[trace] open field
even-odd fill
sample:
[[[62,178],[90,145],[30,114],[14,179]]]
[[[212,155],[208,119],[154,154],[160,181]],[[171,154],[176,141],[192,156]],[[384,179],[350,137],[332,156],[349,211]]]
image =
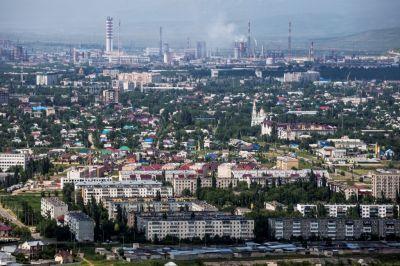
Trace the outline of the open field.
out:
[[[0,195],[2,203],[8,208],[14,211],[18,211],[21,207],[22,202],[24,202],[24,201],[28,203],[28,205],[32,207],[34,211],[36,211],[40,212],[41,193],[26,193],[17,195],[12,195],[6,194]]]

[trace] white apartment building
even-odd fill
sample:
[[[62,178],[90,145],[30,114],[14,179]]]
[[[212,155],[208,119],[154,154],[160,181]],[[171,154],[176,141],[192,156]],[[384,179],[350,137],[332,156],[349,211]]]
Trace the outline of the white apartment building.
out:
[[[58,198],[56,197],[42,197],[41,202],[41,214],[44,218],[45,217],[49,216],[49,218],[54,219],[56,219],[61,216],[66,214],[68,212],[68,208],[67,204],[66,204]]]
[[[390,169],[386,170],[382,169],[378,169],[371,174],[372,191],[372,195],[376,198],[381,198],[383,194],[384,198],[396,199],[397,194],[400,190],[400,171],[396,169]]]
[[[232,168],[233,168],[237,165],[234,163],[223,163],[218,165],[218,178],[231,178],[232,174]]]
[[[70,231],[75,235],[75,239],[79,242],[93,242],[94,240],[94,222],[89,216],[82,212],[78,211],[73,211],[75,212],[68,212],[65,216],[64,223],[69,226]]]
[[[183,191],[186,189],[190,191],[192,195],[196,192],[197,188],[197,178],[177,178],[172,180],[172,184],[174,191],[174,195],[177,196],[181,196]]]
[[[74,184],[78,182],[83,182],[87,181],[100,182],[112,181],[112,177],[103,177],[105,169],[105,167],[101,165],[91,165],[93,166],[76,167],[72,167],[67,170],[67,176],[61,178],[61,189],[62,187],[63,189],[65,184],[70,183]]]
[[[71,178],[72,179],[76,178],[77,179],[85,177],[98,177],[103,175],[105,170],[105,167],[102,165],[92,165],[90,166],[72,167],[67,170],[67,178]]]
[[[151,197],[156,197],[158,192],[163,197],[173,197],[173,192],[172,187],[164,187],[161,182],[154,181],[148,180],[131,180],[129,181],[113,181],[101,182],[87,181],[75,183],[75,190],[81,190],[82,196],[85,205],[90,201],[93,196],[97,203],[98,202],[102,201],[103,203],[106,198],[121,198],[125,197],[127,198],[138,197],[142,198]]]
[[[360,206],[360,218],[389,218],[393,217],[393,205],[387,204],[364,204]],[[329,217],[335,217],[333,218],[341,217],[345,217],[349,208],[353,208],[358,205],[352,204],[328,204],[324,206]],[[317,204],[297,204],[296,209],[298,211],[304,216],[313,211],[315,214],[317,209]],[[398,206],[395,207],[398,208]]]
[[[157,180],[155,179],[160,178],[164,175],[162,170],[122,170],[120,171],[119,172],[119,179],[120,181],[129,180],[140,180],[144,179],[149,180]]]
[[[112,177],[111,176],[105,177],[70,177],[66,176],[68,177],[62,177],[60,182],[61,188],[64,188],[64,185],[69,183],[76,184],[74,183],[85,182],[99,182],[99,183],[103,182],[107,182],[112,181]]]
[[[316,71],[309,71],[305,72],[300,72],[284,73],[284,77],[283,80],[285,83],[298,82],[311,82],[318,81],[320,78],[320,73]]]
[[[367,150],[367,146],[365,142],[359,139],[351,139],[346,136],[341,137],[343,138],[335,139],[327,139],[328,142],[332,142],[334,144],[335,148],[342,149],[354,149],[356,148],[360,150]]]
[[[397,208],[398,210],[398,206],[388,204],[386,205],[360,205],[361,211],[361,217],[364,218],[371,218],[375,217],[384,218],[388,218],[393,217],[393,208]]]
[[[54,85],[57,83],[58,79],[58,74],[53,73],[49,73],[47,74],[40,74],[36,75],[36,85],[41,86],[49,86]]]
[[[167,236],[173,236],[180,239],[203,238],[207,235],[211,237],[219,236],[221,237],[228,236],[232,238],[249,240],[253,238],[254,220],[249,219],[241,216],[228,215],[217,212],[212,213],[195,213],[194,215],[191,213],[178,213],[163,217],[160,213],[148,215],[144,214],[137,217],[137,224],[139,231],[145,232],[146,240],[163,239]]]
[[[145,85],[159,83],[163,80],[161,80],[161,75],[160,73],[146,72],[133,72],[129,73],[122,73],[118,74],[118,80],[123,83],[126,82],[134,84],[134,87],[144,86]]]
[[[18,153],[0,153],[0,167],[3,172],[10,170],[8,169],[14,166],[21,166],[24,170],[25,168],[27,163],[28,157],[26,154]]]
[[[238,169],[236,170],[232,170],[233,179],[246,182],[249,186],[253,183],[256,183],[265,186],[271,185],[273,183],[277,185],[290,183],[298,181],[308,181],[311,171],[310,169],[294,170],[263,169],[253,169],[249,170]],[[325,170],[313,170],[314,174],[319,178],[323,177],[329,179],[329,172]]]

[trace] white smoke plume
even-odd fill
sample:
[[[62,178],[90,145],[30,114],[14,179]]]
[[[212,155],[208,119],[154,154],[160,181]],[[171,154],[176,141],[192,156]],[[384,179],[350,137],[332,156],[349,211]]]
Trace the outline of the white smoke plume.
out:
[[[218,47],[230,47],[234,41],[245,40],[245,36],[237,33],[237,29],[236,25],[232,22],[228,21],[225,16],[221,15],[214,20],[210,21],[209,26],[208,24],[207,31],[208,39],[211,46]]]

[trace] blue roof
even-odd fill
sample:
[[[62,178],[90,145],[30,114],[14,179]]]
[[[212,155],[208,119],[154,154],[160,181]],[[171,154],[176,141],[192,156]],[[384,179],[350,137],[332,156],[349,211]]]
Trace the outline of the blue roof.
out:
[[[346,243],[345,246],[346,244],[347,248],[352,249],[359,249],[360,248],[358,244],[356,243]]]
[[[36,111],[41,111],[49,109],[47,107],[39,106],[35,106],[31,108],[33,109],[31,110]]]
[[[205,157],[206,159],[210,159],[214,160],[218,158],[218,155],[214,153],[208,153],[210,154],[206,154]]]
[[[102,134],[107,134],[111,131],[108,129],[103,129],[102,132]]]
[[[151,138],[147,138],[143,140],[145,141],[144,142],[152,143],[153,141],[153,139]]]
[[[126,125],[122,128],[125,130],[128,129],[132,129],[137,128],[131,125]]]

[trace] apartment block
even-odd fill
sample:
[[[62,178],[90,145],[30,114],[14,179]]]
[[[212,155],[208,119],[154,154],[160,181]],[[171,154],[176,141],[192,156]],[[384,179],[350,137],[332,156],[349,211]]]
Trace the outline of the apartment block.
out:
[[[56,219],[61,216],[65,215],[68,211],[68,205],[66,204],[58,198],[56,197],[42,197],[41,202],[41,215],[44,217],[48,217],[52,219]]]
[[[89,216],[82,212],[78,211],[72,211],[74,212],[69,212],[65,215],[64,222],[65,224],[69,226],[70,231],[75,235],[75,239],[79,242],[93,242],[94,240],[94,222]]]
[[[56,84],[58,80],[58,74],[54,73],[49,73],[45,74],[40,74],[36,75],[36,85],[41,86],[39,85],[46,86],[51,86]]]
[[[111,199],[108,199],[103,203],[108,212],[110,219],[116,219],[119,208],[123,210],[127,213],[128,223],[127,221],[128,226],[133,227],[134,223],[135,215],[142,213],[156,212],[169,213],[186,211],[199,212],[214,212],[218,211],[218,208],[204,201],[201,201],[190,198],[164,198],[159,201],[155,201],[154,199],[146,198],[147,199],[139,198],[115,198]]]
[[[296,170],[299,166],[299,160],[296,158],[291,157],[287,156],[278,156],[277,159],[276,168],[282,170],[290,170],[294,168],[296,168]]]
[[[359,204],[360,212],[360,218],[395,218],[397,217],[393,217],[394,212],[394,208],[398,209],[398,205],[384,204]],[[351,208],[358,207],[354,204],[326,204],[324,206],[327,212],[327,216],[335,218],[340,217],[346,217],[347,211]],[[317,204],[297,204],[296,209],[299,212],[304,216],[306,216],[311,213],[316,213],[317,209]]]
[[[83,198],[84,204],[86,204],[90,201],[92,197],[98,202],[103,202],[107,198],[130,198],[135,197],[144,198],[148,197],[152,198],[157,196],[158,192],[162,198],[173,197],[173,191],[171,187],[162,186],[162,183],[157,181],[145,180],[137,181],[139,180],[132,180],[128,181],[110,181],[102,182],[88,181],[75,183],[75,190],[80,190]]]
[[[166,215],[162,213],[142,214],[137,216],[137,227],[139,231],[144,232],[147,240],[163,239],[167,236],[173,236],[182,239],[198,238],[202,239],[207,235],[210,237],[220,236],[221,237],[229,237],[239,239],[251,239],[255,236],[253,235],[254,225],[254,220],[249,219],[241,216],[236,216],[219,212],[200,212],[196,213],[188,212],[184,212],[180,213],[175,213]]]
[[[8,169],[14,166],[21,166],[24,170],[25,168],[27,163],[28,157],[26,154],[18,153],[0,153],[0,167],[3,172],[10,170]]]
[[[285,184],[292,183],[299,181],[309,181],[310,169],[294,170],[263,169],[239,169],[235,170],[232,170],[233,179],[246,182],[249,186],[254,183],[264,186],[270,186],[274,185],[277,186]],[[323,178],[321,177],[329,178],[329,173],[325,170],[315,170],[313,171],[318,180]]]
[[[385,239],[389,239],[400,236],[400,220],[394,219],[367,218],[363,219],[322,218],[268,218],[268,232],[270,239],[285,240],[290,240],[294,238],[311,239],[320,238],[318,239],[346,240],[369,239],[374,238]]]
[[[396,199],[397,194],[400,190],[400,171],[396,169],[382,170],[384,169],[379,169],[371,174],[372,194],[375,198],[380,198],[383,196],[390,199]]]

